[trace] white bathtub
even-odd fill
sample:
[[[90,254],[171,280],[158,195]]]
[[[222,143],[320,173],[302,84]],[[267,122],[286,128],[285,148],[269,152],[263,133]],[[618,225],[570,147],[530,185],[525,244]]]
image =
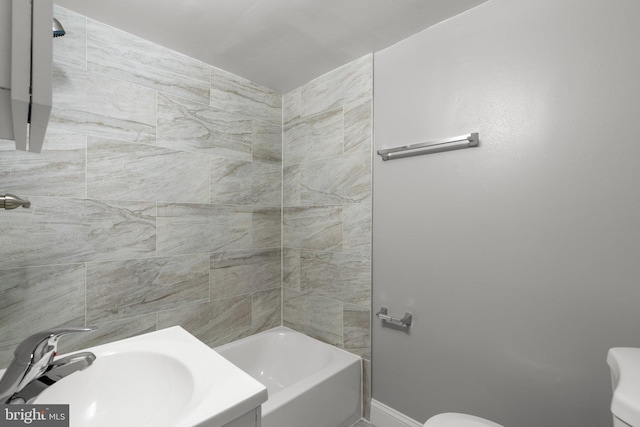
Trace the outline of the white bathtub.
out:
[[[268,390],[268,401],[262,405],[262,427],[341,427],[350,426],[361,417],[361,358],[345,351],[319,341],[285,327],[279,327],[215,348],[216,351],[266,386]]]

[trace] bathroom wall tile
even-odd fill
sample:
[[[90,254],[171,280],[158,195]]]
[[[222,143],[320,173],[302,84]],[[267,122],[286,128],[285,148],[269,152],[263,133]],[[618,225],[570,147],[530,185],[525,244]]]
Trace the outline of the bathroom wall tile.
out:
[[[327,158],[343,154],[343,108],[339,107],[286,125],[283,131],[283,160],[285,165]]]
[[[327,343],[340,347],[342,347],[343,341],[342,331],[343,323],[343,303],[335,300],[293,290],[285,287],[283,290],[284,294],[283,311],[284,314],[283,325],[299,331]]]
[[[278,207],[282,204],[282,170],[280,166],[256,162],[252,163],[252,202],[254,205]]]
[[[76,132],[126,141],[155,143],[156,137],[155,127],[156,123],[156,91],[124,81],[106,77],[93,73],[54,63],[53,78],[53,106],[48,129],[58,129],[71,132]]]
[[[301,168],[300,164],[291,164],[293,165],[284,166],[283,171],[283,204],[288,207],[300,205],[301,183]]]
[[[282,197],[281,188],[281,168],[274,165],[256,162],[252,163],[222,158],[213,158],[210,164],[211,181],[210,188],[210,202],[218,204],[231,204],[273,206],[280,206]]]
[[[226,204],[247,205],[252,204],[253,198],[253,164],[250,162],[234,160],[220,157],[218,158],[212,158],[210,162],[210,202],[216,204]]]
[[[371,255],[371,238],[372,228],[371,224],[372,212],[371,198],[369,193],[369,197],[361,203],[353,204],[347,204],[343,205],[343,250],[346,252],[354,252]]]
[[[85,317],[84,303],[85,299],[85,288],[84,284],[85,270],[83,263],[72,265],[44,266],[0,270],[0,342],[21,340],[38,331],[61,326],[84,326]]]
[[[253,334],[261,332],[281,325],[281,287],[276,288],[252,294],[252,332]]]
[[[95,330],[89,333],[74,334],[65,336],[60,342],[59,347],[59,353],[66,353],[104,344],[155,331],[156,329],[156,313],[144,315],[120,320],[111,321],[99,324]],[[95,327],[97,325],[89,323],[87,326]]]
[[[8,146],[4,145],[0,146],[0,193],[10,192],[25,196],[85,197],[86,193],[85,183],[86,179],[85,171],[86,167],[86,136],[78,134],[50,131],[46,135],[42,153],[34,153],[15,150],[13,143]]]
[[[319,161],[305,163],[301,164],[301,187],[300,200],[302,205],[315,205],[349,203],[357,203],[366,199],[371,193],[371,184],[372,178],[370,153],[362,152]]]
[[[209,160],[197,154],[181,152],[143,144],[121,142],[100,138],[89,137],[87,147],[87,197],[123,200],[160,201],[204,203],[209,202]]]
[[[257,120],[253,120],[253,138],[252,157],[253,161],[258,162],[269,163],[281,167],[282,157],[282,126],[263,122]]]
[[[158,329],[179,325],[209,346],[214,347],[251,335],[251,318],[252,300],[251,295],[247,295],[193,305],[189,305],[158,313]]]
[[[301,90],[302,108],[302,116],[307,117],[337,106],[348,104],[364,98],[370,98],[372,93],[373,69],[372,65],[373,55],[369,54],[359,59],[351,62],[316,79],[303,86]]]
[[[302,117],[302,87],[299,87],[283,95],[283,123],[285,125],[298,120]]]
[[[20,344],[21,340],[15,340],[17,341],[12,341],[0,343],[0,369],[6,369],[13,358],[16,347]]]
[[[346,106],[344,112],[344,125],[345,129],[344,140],[344,153],[365,152],[371,155],[372,143],[372,98],[367,98],[365,100]]]
[[[369,307],[363,307],[345,303],[343,317],[344,349],[357,355],[364,359],[371,360],[371,311]]]
[[[371,382],[372,362],[369,360],[363,359],[362,363],[363,369],[362,377],[363,387],[362,393],[363,399],[363,417],[368,420],[372,419],[371,418],[371,402],[372,398],[371,389]]]
[[[211,90],[210,105],[215,108],[245,115],[246,116],[276,125],[280,125],[282,120],[282,100],[281,95],[274,91],[256,84],[250,81],[215,67],[211,67]]]
[[[211,299],[219,299],[272,289],[280,286],[281,273],[280,248],[275,249],[222,252],[212,253],[210,257],[210,279]]]
[[[60,21],[65,29],[66,33],[64,37],[59,37],[54,40],[53,47],[53,58],[55,62],[67,66],[86,69],[86,32],[87,20],[84,16],[54,4],[54,17]]]
[[[301,251],[301,291],[310,291],[315,295],[336,299],[341,301],[366,307],[370,306],[371,294],[371,265],[369,256],[356,254],[310,251]]]
[[[220,251],[250,249],[252,244],[251,231],[252,212],[250,207],[206,205],[202,204],[178,204],[158,203],[158,238],[157,247],[158,255],[172,255],[205,252],[216,252]]]
[[[252,120],[244,116],[209,107],[208,103],[205,105],[180,98],[162,94],[158,94],[158,115],[157,144],[169,148],[248,161],[252,159]]]
[[[97,323],[165,310],[185,304],[203,301],[209,299],[209,260],[207,254],[193,254],[191,255],[134,260],[87,263],[87,324]]]
[[[115,78],[127,81],[203,103],[208,105],[209,99],[210,78],[208,65],[138,37],[90,19],[87,24],[87,61],[89,70]]]
[[[342,247],[342,207],[338,206],[322,206],[318,207],[288,207],[283,210],[283,236],[284,246],[290,248],[312,249],[319,250],[341,251]]]
[[[47,265],[116,259],[144,258],[155,255],[156,237],[155,217],[156,209],[154,203],[105,201],[64,198],[31,197],[32,205],[30,209],[22,209],[3,213],[3,220],[6,227],[0,235],[0,268],[17,267],[35,265]]]
[[[300,291],[301,289],[300,261],[301,251],[300,249],[295,249],[283,248],[283,286]]]
[[[282,232],[281,234],[282,216],[280,207],[271,208],[267,207],[261,208],[253,208],[252,225],[252,230],[253,248],[280,248]]]

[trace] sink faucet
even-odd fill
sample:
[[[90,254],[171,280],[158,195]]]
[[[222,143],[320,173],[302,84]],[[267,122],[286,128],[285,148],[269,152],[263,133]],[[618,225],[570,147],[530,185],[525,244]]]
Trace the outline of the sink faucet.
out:
[[[14,353],[14,357],[0,380],[0,404],[15,403],[19,404],[30,403],[45,389],[56,382],[74,372],[82,370],[91,365],[95,359],[95,355],[89,352],[77,353],[66,357],[55,359],[58,341],[62,336],[75,333],[90,332],[96,328],[59,328],[36,333],[27,338],[19,344]]]

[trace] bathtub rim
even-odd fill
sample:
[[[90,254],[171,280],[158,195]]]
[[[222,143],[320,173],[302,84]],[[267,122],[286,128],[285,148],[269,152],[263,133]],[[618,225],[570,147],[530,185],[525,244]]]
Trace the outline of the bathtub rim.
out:
[[[326,347],[337,356],[337,363],[332,363],[318,370],[298,381],[273,394],[268,394],[268,398],[266,402],[262,404],[262,416],[264,417],[316,386],[328,381],[333,377],[350,369],[354,369],[352,365],[357,365],[359,374],[360,383],[359,398],[362,407],[362,358],[357,355],[340,348],[324,342],[300,332],[285,326],[278,326],[237,340],[214,348],[220,354],[224,357],[224,351],[228,349],[234,349],[251,340],[256,340],[266,335],[272,335],[284,333],[297,335],[301,337],[305,340],[311,340]],[[227,359],[232,363],[232,359]],[[218,351],[220,348],[222,352]]]

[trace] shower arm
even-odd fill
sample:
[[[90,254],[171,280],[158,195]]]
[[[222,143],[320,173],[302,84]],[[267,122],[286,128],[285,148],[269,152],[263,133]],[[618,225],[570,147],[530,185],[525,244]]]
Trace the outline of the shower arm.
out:
[[[16,196],[11,194],[6,194],[4,195],[0,195],[0,209],[11,210],[20,207],[20,206],[24,208],[29,208],[31,204],[30,201],[23,200]]]

